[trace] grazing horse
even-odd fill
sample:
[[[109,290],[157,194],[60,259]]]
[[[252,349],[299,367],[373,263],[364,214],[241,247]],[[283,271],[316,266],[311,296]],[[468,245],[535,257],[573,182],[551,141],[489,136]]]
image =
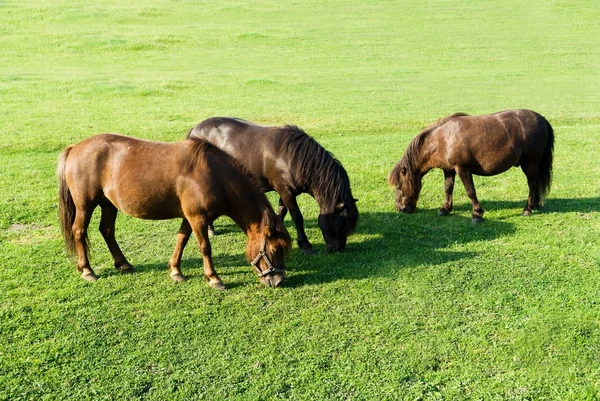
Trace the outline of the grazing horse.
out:
[[[483,211],[476,196],[472,175],[492,176],[502,173],[514,166],[520,166],[527,178],[529,193],[527,204],[523,211],[523,215],[529,215],[542,203],[551,183],[554,140],[553,130],[549,122],[535,111],[521,109],[504,111],[488,115],[474,116],[458,113],[444,118],[427,128],[412,140],[401,159],[390,172],[389,183],[396,187],[396,207],[399,211],[410,213],[414,211],[420,193],[422,176],[435,167],[444,170],[446,201],[437,214],[441,216],[450,214],[453,206],[452,197],[455,175],[458,174],[472,203],[472,221],[476,223],[482,221]]]
[[[308,193],[316,200],[320,208],[318,223],[326,243],[327,251],[332,252],[344,250],[348,236],[354,231],[358,218],[357,199],[353,198],[347,173],[339,161],[300,128],[288,125],[280,127],[264,126],[235,118],[215,117],[203,121],[194,127],[186,136],[203,138],[230,154],[252,173],[264,192],[274,190],[280,195],[278,210],[282,222],[288,210],[297,229],[297,242],[300,249],[307,254],[315,253],[304,231],[304,220],[295,198],[300,194]]]
[[[88,256],[87,230],[93,211],[99,205],[101,209],[100,231],[114,259],[115,268],[123,272],[134,271],[114,239],[115,223],[118,210],[138,218],[155,220],[183,218],[174,250],[168,264],[170,276],[174,281],[184,281],[180,265],[184,248],[192,232],[195,234],[203,256],[205,278],[212,287],[219,289],[226,288],[213,267],[207,229],[209,222],[221,215],[228,215],[239,225],[248,237],[246,255],[265,286],[278,287],[284,280],[284,257],[291,244],[290,236],[275,214],[268,200],[253,182],[251,176],[232,158],[206,141],[196,138],[174,143],[165,143],[143,140],[115,134],[104,134],[91,137],[65,149],[60,156],[57,172],[59,183],[59,213],[67,250],[78,255],[77,268],[86,280],[94,282],[97,278],[89,263]]]

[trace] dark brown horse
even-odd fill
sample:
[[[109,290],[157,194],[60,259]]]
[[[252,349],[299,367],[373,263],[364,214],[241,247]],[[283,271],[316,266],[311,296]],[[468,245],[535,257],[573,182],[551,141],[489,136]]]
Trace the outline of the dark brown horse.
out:
[[[523,215],[529,215],[542,203],[551,183],[554,140],[553,128],[544,117],[532,110],[510,110],[482,116],[470,116],[458,113],[442,119],[426,129],[412,140],[402,158],[391,171],[389,177],[390,184],[396,187],[396,206],[399,211],[410,213],[414,211],[420,193],[422,177],[433,168],[439,168],[444,171],[446,200],[438,215],[449,215],[453,206],[452,197],[455,175],[458,174],[472,203],[472,222],[480,222],[484,213],[476,196],[472,175],[492,176],[502,173],[514,166],[520,166],[527,178],[529,193],[527,204],[523,211]]]
[[[296,227],[298,247],[307,254],[315,253],[305,233],[303,218],[295,198],[300,194],[307,193],[314,197],[320,207],[318,223],[323,235],[328,251],[344,251],[348,235],[354,231],[358,217],[357,200],[353,198],[347,173],[339,161],[314,140],[298,127],[289,125],[280,127],[263,126],[239,119],[223,117],[214,117],[203,121],[194,127],[186,136],[203,138],[230,154],[249,170],[255,177],[263,191],[275,190],[280,195],[278,213],[283,221],[288,209]]]
[[[137,218],[157,220],[162,219],[183,218],[174,251],[168,264],[171,278],[176,281],[184,281],[180,266],[183,251],[192,231],[195,235],[203,256],[205,278],[212,287],[224,289],[224,284],[214,270],[207,230],[209,222],[221,215],[228,215],[241,227],[248,237],[246,256],[257,272],[261,282],[268,286],[276,287],[284,281],[284,257],[291,244],[289,235],[264,195],[253,182],[251,177],[235,160],[206,141],[194,139],[173,143],[154,142],[113,134],[92,136],[76,145],[67,147],[60,156],[58,166],[60,219],[67,250],[78,255],[77,267],[84,279],[94,282],[97,278],[89,263],[88,256],[87,230],[93,211],[97,206],[101,206],[100,230],[114,259],[115,267],[124,273],[134,270],[118,247],[114,234],[118,209]]]

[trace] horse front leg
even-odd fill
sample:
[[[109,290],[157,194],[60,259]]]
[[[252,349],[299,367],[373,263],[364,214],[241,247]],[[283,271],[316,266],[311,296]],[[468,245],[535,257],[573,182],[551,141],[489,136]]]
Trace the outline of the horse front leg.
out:
[[[453,169],[449,171],[443,170],[445,179],[444,184],[445,196],[445,200],[444,205],[440,208],[438,212],[438,216],[446,216],[452,211],[453,207],[453,192],[455,180],[456,173]]]
[[[208,227],[209,221],[202,216],[190,216],[188,219],[192,229],[195,235],[201,251],[203,258],[204,275],[205,279],[211,287],[221,290],[225,290],[225,286],[214,269],[212,259],[212,252],[208,234]]]
[[[480,223],[482,220],[484,211],[481,207],[477,198],[475,189],[473,181],[473,177],[470,170],[466,169],[458,168],[457,172],[465,188],[467,195],[470,199],[472,203],[472,223]]]
[[[171,279],[177,282],[182,282],[186,280],[181,271],[180,265],[184,249],[187,243],[192,232],[192,229],[187,219],[183,218],[177,237],[175,246],[174,251],[168,263],[169,275]]]
[[[304,230],[304,220],[297,203],[296,198],[290,191],[286,190],[279,192],[283,205],[289,212],[297,232],[297,243],[301,251],[306,254],[315,255],[316,253],[308,239]]]
[[[105,241],[114,260],[114,265],[116,269],[123,273],[131,273],[135,271],[134,267],[128,262],[115,239],[115,222],[117,217],[118,209],[113,205],[109,203],[101,204],[101,217],[99,229]]]

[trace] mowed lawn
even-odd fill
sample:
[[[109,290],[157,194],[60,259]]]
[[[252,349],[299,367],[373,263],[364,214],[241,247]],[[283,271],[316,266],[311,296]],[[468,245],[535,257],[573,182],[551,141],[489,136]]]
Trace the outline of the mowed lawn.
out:
[[[302,1],[239,2],[154,0],[140,1],[8,1],[0,1],[0,400],[199,399],[351,399],[600,399],[600,9],[596,1]],[[241,230],[225,217],[216,221],[218,236],[212,239],[215,267],[229,289],[221,293],[205,285],[197,243],[190,241],[181,267],[190,280],[180,285],[170,281],[166,269],[180,221],[149,222],[119,215],[116,238],[138,273],[118,275],[98,229],[97,213],[90,227],[93,266],[100,278],[94,285],[83,281],[65,253],[57,219],[56,158],[64,147],[100,132],[116,132],[154,140],[179,141],[195,123],[214,115],[231,115],[266,124],[293,123],[303,128],[342,161],[349,174],[361,215],[345,253],[327,255],[317,222],[318,206],[307,194],[299,197],[309,236],[319,255],[307,258],[294,247],[287,262],[288,280],[282,289],[263,288],[244,257],[246,240]],[[470,203],[458,181],[455,190],[455,211],[448,218],[435,215],[443,200],[443,174],[437,170],[427,174],[416,214],[397,214],[386,176],[413,137],[428,124],[455,111],[482,114],[511,108],[530,108],[544,115],[553,125],[556,137],[553,184],[546,206],[529,218],[520,216],[527,194],[526,179],[518,168],[496,177],[476,177],[475,186],[486,214],[483,224],[471,225]],[[296,233],[288,216],[286,224],[295,241]]]

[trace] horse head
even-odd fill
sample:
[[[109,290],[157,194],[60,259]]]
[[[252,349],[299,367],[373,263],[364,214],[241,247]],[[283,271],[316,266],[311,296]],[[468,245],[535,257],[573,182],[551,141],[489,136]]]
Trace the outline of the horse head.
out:
[[[246,256],[254,268],[262,284],[268,287],[278,287],[285,281],[285,258],[291,248],[291,239],[286,229],[278,220],[272,211],[265,213],[259,232],[254,235],[249,235],[249,239],[246,250]]]
[[[318,219],[318,225],[322,232],[328,252],[336,252],[345,250],[347,238],[354,230],[356,226],[358,218],[358,210],[356,206],[357,199],[350,197],[344,201],[337,201],[334,207],[329,210],[321,210]]]
[[[421,174],[415,171],[408,164],[404,164],[402,159],[393,169],[390,173],[389,178],[390,185],[394,186],[396,190],[396,209],[401,212],[408,213],[414,213],[421,189]]]

